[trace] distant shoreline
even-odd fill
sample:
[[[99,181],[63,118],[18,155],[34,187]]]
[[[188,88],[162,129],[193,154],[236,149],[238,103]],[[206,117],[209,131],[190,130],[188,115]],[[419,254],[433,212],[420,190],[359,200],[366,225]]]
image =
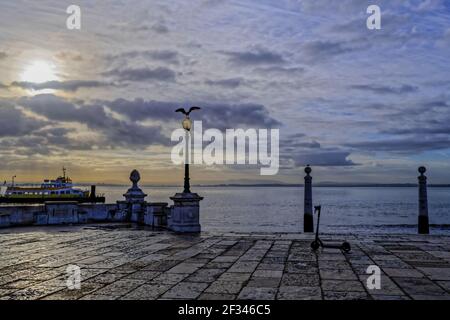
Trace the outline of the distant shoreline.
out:
[[[359,188],[363,187],[378,188],[394,187],[401,188],[407,187],[411,188],[413,187],[417,187],[417,184],[323,184],[319,183],[317,184],[313,184],[313,187],[328,187],[351,188]],[[303,184],[214,184],[210,185],[200,184],[198,185],[192,185],[192,187],[212,187],[216,188],[225,187],[281,187],[279,188],[288,187],[303,187]],[[140,187],[149,188],[161,187],[164,188],[171,188],[182,187],[179,185],[146,185],[144,184]],[[127,188],[130,185],[114,184],[97,184],[98,187],[106,186],[123,187]],[[428,187],[449,188],[450,188],[450,184],[429,184]],[[78,186],[83,186],[89,184],[78,184]]]
[[[350,183],[346,184],[319,183],[315,184],[313,182],[313,187],[322,187],[353,188],[360,188],[364,187],[369,188],[384,188],[389,187],[402,188],[409,187],[407,188],[417,187],[417,184],[410,184],[412,183],[402,184],[399,183],[395,184],[354,184]],[[303,184],[269,184],[213,184],[209,185],[205,184],[192,185],[192,187],[212,187],[216,188],[225,187],[274,187],[280,188],[287,187],[303,187]],[[127,184],[92,183],[77,183],[73,186],[80,187],[87,187],[91,185],[95,185],[98,187],[119,187],[128,188],[131,186]],[[143,184],[139,187],[146,188],[172,188],[183,187],[180,185],[153,185]],[[450,188],[450,184],[428,184],[428,187],[433,188]],[[16,186],[34,184],[32,183],[17,183]]]
[[[313,187],[338,187],[342,188],[357,187],[369,187],[373,188],[394,187],[417,187],[417,184],[323,184],[317,183],[319,184],[313,184]],[[217,185],[197,185],[197,187],[303,187],[303,184],[219,184]],[[429,184],[428,187],[439,187],[450,188],[450,184]]]

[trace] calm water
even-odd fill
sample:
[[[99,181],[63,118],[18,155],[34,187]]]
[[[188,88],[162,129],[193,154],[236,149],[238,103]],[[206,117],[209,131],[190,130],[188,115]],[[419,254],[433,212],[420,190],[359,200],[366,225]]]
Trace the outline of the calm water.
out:
[[[204,231],[270,232],[297,232],[302,230],[303,222],[303,188],[291,187],[215,187],[211,188],[203,187],[191,188],[205,198],[201,203],[201,224]],[[329,232],[350,232],[417,233],[417,189],[396,187],[388,188],[373,188],[367,187],[361,188],[317,187],[313,190],[313,204],[322,204],[321,230]],[[431,229],[432,234],[450,234],[450,188],[428,188],[430,224],[434,225]],[[156,188],[142,188],[149,196],[146,201],[159,202],[170,202],[169,197],[176,193],[181,188],[165,187]],[[97,186],[98,193],[105,193],[107,202],[122,200],[127,187]]]

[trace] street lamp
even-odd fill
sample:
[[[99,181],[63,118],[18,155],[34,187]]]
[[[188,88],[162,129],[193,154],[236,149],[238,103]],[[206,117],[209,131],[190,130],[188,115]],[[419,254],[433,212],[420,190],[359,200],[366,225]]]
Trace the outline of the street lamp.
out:
[[[183,119],[182,124],[183,128],[187,131],[191,131],[190,130],[192,126],[192,122],[189,117],[190,116],[186,116],[186,117],[187,118]]]
[[[183,193],[191,193],[190,189],[189,166],[189,134],[192,127],[192,122],[189,116],[190,113],[195,110],[199,110],[202,108],[194,106],[193,106],[186,112],[184,108],[180,108],[175,111],[175,112],[179,112],[184,113],[185,117],[182,122],[182,126],[186,133],[185,141],[186,139],[185,158],[185,168],[184,185],[184,189]]]
[[[14,181],[16,177],[16,175],[15,175],[13,176],[12,177],[12,187],[14,187]]]

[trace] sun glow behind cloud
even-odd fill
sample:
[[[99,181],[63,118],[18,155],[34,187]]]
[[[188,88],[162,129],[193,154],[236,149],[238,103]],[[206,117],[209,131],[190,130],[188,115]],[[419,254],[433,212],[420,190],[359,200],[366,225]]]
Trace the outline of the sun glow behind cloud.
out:
[[[36,84],[45,83],[51,81],[59,81],[56,70],[56,66],[52,63],[42,60],[38,61],[34,61],[29,64],[25,67],[23,72],[20,77],[22,82],[32,83]],[[31,93],[37,93],[41,94],[46,93],[50,94],[56,92],[52,89],[44,89],[42,90],[27,90]]]
[[[49,63],[45,61],[35,61],[25,67],[24,71],[21,75],[21,81],[27,82],[38,83],[42,83],[50,81],[55,81],[59,79],[56,75],[56,68],[54,64]]]

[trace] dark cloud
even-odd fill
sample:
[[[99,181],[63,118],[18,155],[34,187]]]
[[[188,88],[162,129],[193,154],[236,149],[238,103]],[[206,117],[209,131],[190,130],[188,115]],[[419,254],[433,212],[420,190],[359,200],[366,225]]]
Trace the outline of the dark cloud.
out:
[[[390,121],[390,126],[381,131],[382,134],[399,135],[416,135],[420,134],[422,139],[424,138],[430,140],[435,139],[440,140],[441,136],[450,134],[450,101],[442,99],[430,99],[430,100],[417,103],[410,103],[402,108],[397,109],[393,113],[386,115],[386,121]]]
[[[403,85],[399,87],[388,86],[368,85],[355,85],[351,86],[351,88],[359,90],[368,91],[372,92],[376,94],[401,94],[417,92],[418,91],[418,87],[409,85]]]
[[[29,156],[34,155],[50,155],[58,151],[65,150],[88,150],[92,149],[93,145],[86,141],[81,139],[70,138],[68,134],[75,131],[72,127],[72,129],[56,127],[45,127],[33,132],[29,132],[19,137],[15,137],[1,140],[0,145],[4,148],[11,148],[16,155],[25,155]]]
[[[302,138],[306,136],[305,134],[301,133],[297,133],[296,134],[292,134],[289,136],[289,140],[290,139]]]
[[[440,100],[431,100],[433,101],[424,102],[422,105],[424,109],[424,111],[434,108],[441,108],[450,109],[450,101]]]
[[[321,61],[340,55],[352,52],[361,49],[361,45],[358,45],[350,42],[338,41],[330,41],[314,40],[316,41],[311,41],[304,44],[301,50],[301,55],[302,59],[312,62],[315,61]],[[365,46],[364,49],[368,49]]]
[[[313,142],[290,142],[288,147],[290,151],[294,151],[299,149],[298,148],[318,149],[321,148],[321,144],[320,143],[316,141],[311,141]]]
[[[120,81],[137,81],[137,82],[149,80],[153,80],[167,82],[175,82],[176,78],[176,73],[172,70],[168,68],[163,67],[159,67],[154,69],[148,68],[142,68],[130,69],[132,68],[124,69],[115,69],[104,73],[104,75],[113,77]]]
[[[170,143],[170,139],[162,135],[161,131],[161,127],[142,125],[134,121],[127,121],[116,119],[107,113],[103,105],[97,104],[85,104],[81,102],[75,103],[67,101],[62,98],[51,95],[38,95],[33,97],[21,98],[18,103],[27,109],[52,121],[65,122],[74,122],[82,124],[104,136],[104,140],[98,143],[98,148],[124,146],[134,149],[133,148],[158,144],[161,145],[166,145]]]
[[[303,154],[299,154],[293,157],[292,158],[296,166],[300,166],[302,167],[306,165],[321,166],[352,166],[356,165],[352,160],[348,159],[350,152],[342,151],[326,150],[322,150],[317,152],[310,152]]]
[[[306,70],[305,69],[301,67],[288,67],[274,66],[270,66],[272,67],[267,67],[257,68],[253,71],[263,74],[267,74],[267,73],[280,75],[284,74],[285,75],[293,75],[297,74],[302,73]]]
[[[207,80],[204,82],[208,85],[213,86],[218,86],[220,87],[233,89],[238,87],[243,84],[244,80],[245,79],[239,78],[229,78],[231,79],[213,80]]]
[[[407,138],[397,139],[388,139],[372,141],[367,141],[351,143],[347,144],[347,146],[360,150],[367,151],[375,151],[399,153],[414,154],[425,151],[446,149],[450,148],[450,139],[447,137],[427,137],[416,135],[416,136]]]
[[[140,57],[153,60],[160,61],[172,64],[179,64],[179,55],[177,51],[169,50],[146,50],[140,51],[134,50],[130,51],[124,52],[120,54],[106,57],[110,60],[115,59],[135,59]]]
[[[307,135],[300,133],[287,136],[280,141],[280,150],[281,162],[285,168],[302,167],[306,165],[323,166],[352,166],[357,165],[351,160],[347,158],[351,155],[350,151],[329,147],[323,147],[317,140],[309,140]]]
[[[23,97],[18,100],[18,104],[35,113],[44,116],[50,120],[59,121],[67,121],[80,122],[91,121],[92,117],[90,116],[96,116],[97,114],[101,117],[104,111],[99,107],[91,112],[92,109],[84,109],[82,110],[74,104],[52,94],[43,94],[30,97]]]
[[[230,62],[236,65],[243,66],[258,65],[262,65],[281,64],[285,63],[285,60],[281,54],[274,52],[261,48],[258,48],[247,51],[237,52],[221,52],[229,57],[229,62]]]
[[[34,133],[34,137],[41,139],[41,141],[47,145],[58,146],[70,147],[70,149],[80,149],[79,145],[80,144],[75,145],[73,140],[68,137],[68,134],[76,131],[73,129],[57,127],[48,127],[40,130]],[[82,149],[91,149],[91,146],[89,144],[85,144],[85,147],[81,148]]]
[[[192,115],[194,119],[202,120],[206,126],[222,129],[231,128],[237,128],[240,126],[258,128],[268,128],[281,126],[280,122],[272,117],[265,106],[256,104],[239,104],[235,105],[225,104],[214,104],[202,102],[194,102],[188,105],[198,105],[203,109]],[[118,113],[126,116],[132,120],[137,121],[142,121],[147,119],[163,121],[173,120],[177,122],[181,116],[173,111],[179,107],[179,102],[173,102],[146,101],[142,99],[136,99],[131,101],[123,99],[119,99],[111,102],[104,102],[105,106]]]
[[[12,104],[0,101],[0,137],[13,136],[19,136],[27,134],[43,127],[48,124],[48,122],[26,116],[22,111],[17,109]]]
[[[159,34],[166,34],[170,31],[166,24],[162,22],[159,22],[152,25],[150,29],[154,31]]]
[[[300,133],[295,133],[297,134],[292,134],[285,138],[281,138],[280,143],[280,147],[283,153],[295,154],[299,152],[299,150],[310,152],[309,148],[310,149],[321,149],[321,144],[314,140],[312,141],[308,139],[307,135]]]
[[[144,56],[147,56],[155,60],[163,61],[171,63],[178,64],[179,63],[178,58],[178,54],[176,51],[168,50],[157,50],[153,51],[150,51],[144,52]]]
[[[96,88],[111,85],[106,83],[98,81],[90,80],[70,80],[68,81],[50,81],[41,83],[25,82],[12,82],[10,86],[15,87],[19,87],[23,89],[34,90],[39,90],[50,89],[74,92],[81,88]]]
[[[265,106],[258,104],[239,104],[235,105],[221,104],[213,104],[205,103],[203,104],[197,104],[203,107],[201,119],[204,120],[207,125],[212,127],[221,129],[232,128],[236,128],[240,126],[256,128],[268,128],[279,127],[283,124],[271,116],[269,111]]]
[[[382,132],[395,135],[408,135],[417,134],[426,135],[431,138],[434,135],[450,135],[450,119],[446,119],[442,121],[435,121],[426,122],[422,123],[418,122],[414,125],[410,127],[404,128],[394,128],[385,130]],[[448,147],[450,148],[450,144]]]
[[[113,101],[103,101],[103,104],[113,111],[126,116],[133,121],[146,120],[150,119],[157,120],[162,120],[164,121],[177,118],[174,111],[178,107],[178,103],[170,102],[164,102],[156,101],[152,100],[146,101],[142,99],[128,100],[124,99],[117,99]]]
[[[51,154],[54,147],[47,145],[45,139],[41,137],[30,135],[26,135],[16,138],[12,138],[4,139],[0,140],[0,144],[3,149],[12,149],[14,154],[19,155],[27,156],[40,155],[44,155],[46,156]]]
[[[2,51],[0,51],[0,60],[7,58],[8,55],[4,52]]]

